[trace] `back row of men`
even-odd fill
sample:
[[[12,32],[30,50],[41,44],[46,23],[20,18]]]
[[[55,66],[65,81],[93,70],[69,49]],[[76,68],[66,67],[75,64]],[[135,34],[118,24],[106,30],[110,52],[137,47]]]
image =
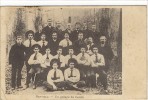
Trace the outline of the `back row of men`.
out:
[[[16,44],[13,45],[10,51],[9,56],[9,62],[12,66],[12,72],[11,85],[13,89],[17,88],[21,88],[21,74],[22,68],[24,65],[24,60],[27,69],[26,86],[28,89],[31,77],[34,83],[33,89],[37,87],[36,86],[38,79],[43,79],[46,81],[48,80],[48,76],[53,65],[51,62],[53,59],[57,59],[60,63],[59,68],[64,73],[65,69],[70,66],[68,62],[70,58],[71,59],[75,59],[78,64],[76,67],[80,72],[80,81],[84,80],[87,86],[92,86],[94,87],[96,83],[96,77],[97,73],[99,75],[99,79],[103,86],[106,91],[107,89],[107,77],[106,73],[109,67],[109,63],[112,59],[113,55],[111,48],[107,45],[106,41],[107,39],[105,35],[98,37],[93,38],[94,37],[90,36],[84,38],[84,34],[82,31],[80,32],[70,40],[70,35],[68,32],[64,32],[64,39],[60,38],[63,37],[58,35],[61,33],[55,32],[57,31],[52,32],[45,30],[49,33],[42,32],[41,34],[36,33],[34,36],[34,32],[30,30],[30,31],[26,32],[26,36],[29,38],[23,42],[25,43],[22,43],[22,37],[18,35],[16,38]],[[93,41],[96,38],[96,40],[100,41],[100,44],[99,44]],[[49,84],[55,88],[55,84]],[[43,69],[43,71],[42,75],[41,74],[41,69]],[[38,38],[38,41],[33,40]],[[43,77],[41,78],[38,77],[41,76]],[[17,80],[16,77],[16,73],[17,75]],[[46,27],[43,29],[47,29]],[[78,75],[77,73],[76,71],[76,75]],[[49,25],[48,28],[50,29]],[[77,39],[75,38],[78,37]]]

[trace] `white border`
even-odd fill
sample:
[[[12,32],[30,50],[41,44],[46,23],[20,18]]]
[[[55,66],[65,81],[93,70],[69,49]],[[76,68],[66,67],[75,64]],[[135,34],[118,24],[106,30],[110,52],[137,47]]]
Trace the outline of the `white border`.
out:
[[[0,2],[0,6],[46,6],[53,5],[51,6],[56,5],[146,5],[148,4],[147,0],[1,0]]]

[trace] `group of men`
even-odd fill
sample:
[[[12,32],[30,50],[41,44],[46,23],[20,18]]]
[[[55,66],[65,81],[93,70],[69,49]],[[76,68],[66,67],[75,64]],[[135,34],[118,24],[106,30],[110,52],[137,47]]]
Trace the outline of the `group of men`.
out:
[[[75,89],[73,90],[85,91],[79,87],[86,87],[95,88],[98,83],[102,83],[101,84],[106,92],[107,90],[107,72],[110,66],[110,62],[113,58],[113,54],[112,50],[108,44],[107,39],[109,38],[107,34],[101,34],[96,31],[96,25],[92,25],[92,29],[90,31],[85,22],[83,31],[80,28],[80,23],[77,22],[75,25],[75,30],[72,31],[71,24],[67,24],[67,29],[63,31],[60,28],[60,23],[58,22],[56,23],[56,27],[52,27],[52,20],[48,18],[48,25],[44,28],[40,25],[37,32],[35,34],[32,30],[26,31],[26,37],[27,39],[23,42],[21,34],[16,36],[16,43],[11,48],[9,55],[9,63],[12,68],[12,73],[11,84],[12,90],[18,88],[22,88],[21,81],[22,76],[21,74],[23,66],[26,65],[27,74],[26,79],[25,88],[28,88],[32,81],[34,90],[37,86],[38,82],[42,82],[42,85],[44,85],[45,89],[51,91],[56,90]]]

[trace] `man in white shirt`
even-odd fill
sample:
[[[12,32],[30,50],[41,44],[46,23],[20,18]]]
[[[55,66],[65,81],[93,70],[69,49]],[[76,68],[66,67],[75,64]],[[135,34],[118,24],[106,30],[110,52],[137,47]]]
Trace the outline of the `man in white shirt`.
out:
[[[33,85],[33,89],[36,89],[36,85],[39,79],[39,78],[41,71],[42,67],[41,69],[42,59],[42,55],[43,54],[39,53],[40,47],[38,44],[36,44],[33,46],[34,50],[33,48],[34,52],[30,57],[28,61],[28,63],[31,67],[30,71],[29,72],[29,76],[28,80],[31,80],[30,79],[33,74],[34,76]],[[29,87],[29,83],[27,83],[26,86],[27,89]],[[28,82],[30,81],[26,81]]]
[[[89,74],[89,72],[88,74],[90,67],[90,57],[86,52],[86,46],[85,45],[81,47],[80,50],[82,52],[77,55],[77,59],[79,66],[78,70],[79,68],[81,75],[81,80],[85,80],[87,85],[88,81],[87,83],[87,78]]]
[[[86,51],[91,57],[92,53],[93,55],[92,48],[94,45],[93,38],[92,37],[88,37],[87,47],[87,51]]]
[[[58,50],[57,51],[57,55],[54,56],[54,58],[58,59],[60,63],[60,65],[59,69],[63,71],[65,70],[65,58],[62,54],[62,52],[63,48],[59,46]]]
[[[41,47],[40,53],[44,55],[45,54],[45,50],[48,43],[46,40],[46,36],[45,33],[42,33],[41,36],[41,40],[37,42]]]
[[[47,54],[43,55],[42,60],[43,58],[43,63],[41,65],[43,68],[42,78],[43,80],[47,80],[46,77],[47,79],[47,75],[50,69],[51,71],[52,67],[50,65],[50,63],[53,58],[53,57],[50,53],[50,47],[46,46],[46,51],[45,49],[46,53]]]
[[[69,34],[67,33],[64,34],[64,39],[60,41],[59,46],[63,47],[63,54],[64,56],[68,54],[68,47],[72,45],[72,43],[69,39]]]
[[[65,80],[66,84],[65,82],[66,85],[65,86],[69,89],[80,91],[84,92],[84,90],[79,88],[85,85],[85,82],[84,81],[80,81],[80,73],[78,69],[76,68],[75,67],[77,63],[77,62],[74,58],[70,58],[68,61],[68,64],[69,68],[67,68],[64,72]]]
[[[28,61],[32,53],[33,53],[32,48],[33,44],[34,45],[38,43],[34,40],[34,32],[32,30],[28,30],[30,31],[27,31],[25,35],[27,37],[27,41],[26,39],[23,44],[25,45],[26,49],[26,54],[25,61],[27,73],[26,80],[26,87],[28,83],[30,83],[30,81],[28,78],[28,74],[31,67],[28,63]],[[28,82],[28,81],[29,81],[29,82]]]
[[[101,83],[103,86],[105,91],[107,92],[107,76],[103,69],[103,68],[105,65],[105,60],[103,55],[98,53],[98,47],[97,46],[93,46],[93,53],[94,53],[91,57],[91,66],[94,73],[95,77],[92,77],[90,81],[92,82],[92,86],[95,87],[96,85],[96,83],[101,82]],[[99,77],[100,78],[97,77],[98,75]]]
[[[77,59],[77,57],[78,56],[74,55],[74,50],[72,46],[71,46],[67,49],[69,50],[69,54],[65,56],[65,62],[67,67],[68,65],[68,60],[71,58]]]
[[[45,80],[44,85],[46,89],[47,90],[52,91],[61,90],[62,89],[63,90],[65,85],[64,78],[62,71],[59,69],[58,68],[60,65],[60,63],[58,59],[52,59],[51,61],[51,65],[53,69],[52,69],[48,72],[47,79],[47,83]]]

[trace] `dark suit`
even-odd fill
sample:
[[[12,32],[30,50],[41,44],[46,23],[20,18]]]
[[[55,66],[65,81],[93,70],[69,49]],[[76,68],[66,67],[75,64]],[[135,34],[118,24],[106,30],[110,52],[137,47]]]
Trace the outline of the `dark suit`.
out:
[[[53,30],[58,34],[58,39],[61,40],[65,37],[62,36],[64,36],[63,32],[60,28],[59,30],[57,27]]]
[[[54,31],[54,27],[50,26],[52,27],[47,26],[43,28],[43,32],[46,34],[46,39],[48,42],[51,38],[52,40],[52,34]]]
[[[22,67],[24,66],[25,56],[25,47],[22,43],[20,46],[18,44],[14,44],[11,48],[10,52],[9,53],[9,64],[12,64],[12,71],[11,84],[12,88],[15,88],[17,85],[17,87],[21,86],[21,80],[22,74],[21,76]],[[16,76],[17,74],[17,78]]]
[[[40,41],[41,39],[41,33],[37,32],[36,31],[34,38],[35,41]]]
[[[90,35],[91,37],[91,30],[87,29],[85,30],[83,30],[84,38],[85,39],[89,37]]]
[[[69,34],[69,38],[72,42],[72,30],[65,29],[67,30],[63,31],[63,35],[64,33],[68,33]]]
[[[79,32],[83,32],[82,31],[78,29],[79,30],[74,30],[71,35],[71,41],[73,42],[77,40],[78,38],[78,36]]]
[[[106,45],[103,47],[99,46],[99,53],[103,55],[105,60],[105,65],[104,70],[107,72],[109,68],[110,64],[110,62],[112,59],[114,55],[113,56],[113,52],[110,46]]]
[[[86,45],[84,41],[85,40],[76,40],[73,45],[74,49],[75,56],[76,54],[77,56],[80,52],[80,48],[85,45]]]
[[[99,32],[95,31],[91,31],[89,35],[93,38],[95,44],[98,45],[101,34]]]
[[[59,42],[61,42],[57,39],[56,41],[53,41],[53,39],[48,42],[48,46],[49,46],[51,51],[51,55],[55,56],[57,54],[57,50],[59,46]]]

